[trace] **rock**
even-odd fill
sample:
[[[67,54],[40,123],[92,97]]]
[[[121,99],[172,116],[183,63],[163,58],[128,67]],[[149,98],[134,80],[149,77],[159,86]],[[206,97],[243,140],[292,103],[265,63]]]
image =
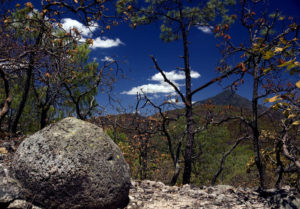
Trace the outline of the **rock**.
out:
[[[56,124],[52,124],[24,140],[20,145],[15,154],[12,165],[12,171],[15,177],[28,192],[27,198],[37,205],[48,209],[52,208],[63,209],[77,209],[81,208],[90,209],[106,209],[123,208],[128,204],[129,198],[130,179],[129,168],[120,150],[106,134],[96,125],[73,118],[66,118]]]
[[[26,209],[32,206],[30,205],[32,204],[30,204],[24,200],[14,200],[12,203],[11,202],[7,208],[8,209]]]
[[[199,188],[188,185],[184,185],[183,187],[174,187],[167,186],[159,182],[146,180],[144,181],[132,181],[132,188],[130,191],[130,202],[126,209],[149,209],[153,208],[174,209],[180,209],[184,208],[191,209],[216,209],[220,208],[241,209],[248,209],[252,208],[259,209],[269,209],[273,208],[284,209],[293,209],[300,208],[300,200],[294,190],[289,188],[278,192],[279,191],[268,192],[268,196],[263,197],[253,190],[246,188],[235,188],[231,186],[223,185],[217,185],[213,187],[205,187]],[[152,189],[152,193],[148,191]]]
[[[271,189],[267,190],[260,196],[263,196],[268,200],[270,204],[275,205],[280,209],[291,209],[300,208],[300,200],[298,196],[297,198],[297,193],[295,189],[288,188],[290,189],[288,190],[282,189],[278,191],[279,190]]]
[[[14,141],[8,141],[10,142],[6,142],[2,143],[1,147],[5,148],[7,151],[8,152],[14,152],[16,150],[15,143]]]
[[[7,154],[8,152],[8,150],[4,147],[0,147],[0,153],[3,154]]]
[[[11,203],[8,205],[7,209],[30,209],[28,208],[33,209],[43,209],[37,206],[33,205],[30,203],[24,200],[20,200],[18,199],[16,200],[15,200]]]
[[[0,208],[6,208],[10,203],[16,199],[23,198],[23,191],[20,184],[14,179],[9,176],[8,168],[2,164],[0,164]]]

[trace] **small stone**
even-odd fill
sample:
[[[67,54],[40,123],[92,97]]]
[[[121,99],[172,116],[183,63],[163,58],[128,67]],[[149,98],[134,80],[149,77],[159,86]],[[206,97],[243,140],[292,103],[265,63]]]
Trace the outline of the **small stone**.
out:
[[[14,200],[12,203],[11,202],[7,208],[10,209],[26,209],[30,207],[30,204],[24,200],[22,200],[16,199],[18,200]]]
[[[17,181],[9,176],[8,168],[2,164],[0,164],[0,204],[7,204],[15,200],[15,199],[19,199],[23,197],[23,192],[21,187]]]
[[[8,150],[4,147],[0,147],[0,154],[7,154],[8,152]]]
[[[221,194],[217,196],[217,200],[222,202],[225,198],[226,198],[224,194]]]
[[[1,146],[5,148],[7,148],[5,149],[9,152],[14,152],[16,150],[15,143],[14,141],[9,141],[11,142],[6,142],[2,143],[2,145]]]
[[[37,206],[33,205],[31,209],[44,209]]]

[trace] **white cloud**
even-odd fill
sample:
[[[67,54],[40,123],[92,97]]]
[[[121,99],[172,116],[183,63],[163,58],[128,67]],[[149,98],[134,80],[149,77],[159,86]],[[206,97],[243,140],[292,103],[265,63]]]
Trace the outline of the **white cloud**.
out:
[[[166,93],[164,94],[172,93],[175,91],[173,87],[166,83],[161,83],[157,84],[147,84],[135,87],[128,91],[124,91],[120,93],[123,94],[132,95],[136,95],[137,93],[141,94],[145,93],[149,94]]]
[[[84,25],[80,22],[76,20],[69,18],[65,18],[61,21],[63,29],[67,31],[71,30],[73,28],[77,28],[77,29],[81,34],[82,38],[80,40],[81,42],[85,42],[87,38],[92,38],[93,36],[93,32],[95,32],[97,30],[98,26],[98,24],[94,22],[91,22],[91,26],[88,27]],[[107,48],[116,47],[122,44],[125,44],[118,38],[114,39],[110,39],[105,37],[98,37],[93,39],[93,45],[89,46],[93,49],[98,48]]]
[[[101,37],[97,37],[97,38],[93,40],[93,46],[92,44],[91,48],[109,48],[118,46],[122,44],[124,44],[119,38],[115,39],[116,40],[105,38],[101,39]]]
[[[159,73],[158,73],[154,75],[149,79],[148,80],[157,82],[159,83],[151,83],[142,85],[135,87],[128,91],[124,91],[120,94],[134,95],[138,93],[143,94],[141,93],[152,94],[160,94],[158,93],[166,94],[175,95],[175,91],[173,87],[164,81],[163,76]],[[176,83],[176,81],[184,80],[185,76],[183,72],[169,71],[171,72],[164,72],[168,79],[170,80],[180,89],[181,84]],[[199,73],[195,71],[191,71],[191,77],[194,78],[199,78],[200,74]]]
[[[212,34],[214,32],[212,31],[213,27],[211,26],[198,26],[197,28],[204,33],[208,34]]]
[[[184,72],[177,72],[174,70],[175,71],[165,72],[164,70],[164,73],[168,79],[172,81],[183,80],[185,79],[185,75]],[[161,73],[156,73],[156,74],[152,76],[150,80],[155,81],[163,82],[164,80],[163,75],[162,77]],[[199,78],[200,76],[200,74],[199,73],[195,71],[191,71],[191,77],[194,78]]]
[[[106,56],[102,59],[100,60],[103,62],[113,62],[114,60],[114,59],[108,56]]]

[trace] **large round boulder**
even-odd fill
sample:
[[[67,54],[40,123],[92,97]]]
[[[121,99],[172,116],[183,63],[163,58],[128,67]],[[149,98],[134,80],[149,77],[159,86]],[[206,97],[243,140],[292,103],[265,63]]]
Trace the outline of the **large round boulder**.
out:
[[[27,198],[37,205],[47,208],[68,209],[105,209],[124,208],[128,203],[128,197],[130,185],[130,180],[129,167],[117,145],[97,126],[84,121],[70,117],[64,119],[56,124],[52,124],[24,140],[20,145],[13,159],[12,168],[15,177],[27,191]]]

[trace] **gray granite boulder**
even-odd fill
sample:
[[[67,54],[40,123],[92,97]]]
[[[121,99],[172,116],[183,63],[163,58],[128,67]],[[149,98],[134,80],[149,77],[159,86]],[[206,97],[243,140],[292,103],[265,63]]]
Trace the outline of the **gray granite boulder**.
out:
[[[28,192],[27,199],[32,200],[35,204],[44,208],[71,209],[104,209],[124,208],[128,203],[129,199],[128,197],[130,185],[130,180],[129,167],[117,145],[97,126],[84,121],[69,117],[64,119],[56,124],[52,124],[24,140],[20,145],[15,154],[12,165],[12,172],[14,176]]]

